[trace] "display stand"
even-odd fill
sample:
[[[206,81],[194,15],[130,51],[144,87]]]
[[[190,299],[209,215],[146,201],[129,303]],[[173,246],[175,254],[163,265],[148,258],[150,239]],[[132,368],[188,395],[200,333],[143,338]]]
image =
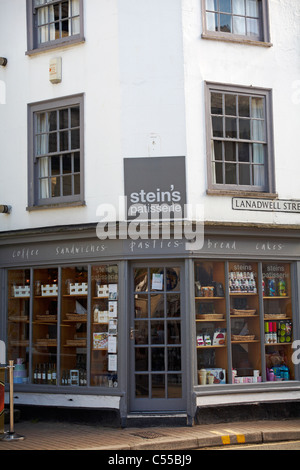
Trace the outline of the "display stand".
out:
[[[9,366],[6,367],[9,369],[10,396],[10,426],[9,431],[5,433],[2,439],[2,440],[6,441],[19,440],[23,440],[24,438],[25,437],[14,432],[14,414],[13,393],[13,374],[14,362],[15,361],[11,360],[9,362]]]

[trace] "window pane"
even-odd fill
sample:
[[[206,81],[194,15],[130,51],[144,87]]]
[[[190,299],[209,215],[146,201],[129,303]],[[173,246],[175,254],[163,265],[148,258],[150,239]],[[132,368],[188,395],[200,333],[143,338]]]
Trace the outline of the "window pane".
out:
[[[73,19],[72,20],[72,28],[71,35],[79,34],[80,32],[80,19],[81,18],[77,17]]]
[[[222,115],[223,114],[222,107],[222,94],[216,93],[211,93],[211,113],[214,114]]]
[[[168,390],[167,395],[168,393],[168,398],[181,398],[182,394],[182,378],[181,374],[168,374],[167,378],[168,382],[167,387],[168,385]]]
[[[264,145],[262,144],[253,144],[252,150],[253,148],[253,163],[257,163],[264,164]]]
[[[169,347],[168,349],[167,347],[168,363],[168,370],[171,371],[181,370],[181,348],[179,347]]]
[[[226,126],[225,130],[225,134],[227,138],[236,138],[237,136],[237,128],[236,119],[234,118],[226,118],[225,121],[225,126]]]
[[[47,179],[41,179],[40,181],[39,194],[41,199],[44,199],[49,197],[49,180]]]
[[[79,107],[74,107],[72,108],[71,109],[71,127],[79,127],[80,123],[80,120]]]
[[[167,343],[170,344],[180,344],[181,342],[181,322],[179,321],[168,321],[167,324]]]
[[[59,9],[59,4],[57,4],[52,6],[52,13],[51,17],[52,16],[51,20],[52,22],[54,18],[55,21],[59,21],[60,17],[59,13],[60,7]]]
[[[265,141],[264,122],[263,120],[252,120],[252,139],[255,140],[261,141]]]
[[[242,35],[246,35],[246,27],[245,18],[243,17],[234,16],[233,19],[233,33],[235,34]]]
[[[213,164],[214,169],[213,174],[214,178],[215,176],[215,181],[213,181],[217,184],[223,184],[223,167],[222,163],[217,163]]]
[[[208,13],[210,12],[206,13],[206,18],[207,30],[210,31],[218,31],[218,15],[214,13]]]
[[[237,184],[236,175],[236,164],[228,163],[225,166],[225,183],[228,184]]]
[[[238,96],[238,102],[239,112],[239,116],[244,117],[250,117],[250,106],[249,97],[247,96]]]
[[[223,118],[221,117],[212,117],[213,135],[215,137],[223,137]]]
[[[233,13],[239,15],[245,15],[245,0],[233,0]]]
[[[146,269],[135,269],[134,276],[134,288],[135,292],[137,292],[148,291],[148,270]]]
[[[160,347],[154,347],[152,348],[151,349],[151,355],[152,371],[164,371],[165,369],[165,365],[164,348]]]
[[[250,139],[251,137],[250,124],[250,120],[248,119],[239,119],[239,138],[242,139]]]
[[[59,124],[60,129],[64,129],[69,127],[68,120],[68,109],[63,109],[59,111],[59,115],[60,125]]]
[[[147,371],[148,369],[148,348],[136,348],[135,351],[135,370],[138,371]]]
[[[149,379],[148,375],[145,374],[135,375],[135,394],[136,398],[147,398],[149,395]]]
[[[218,11],[218,0],[206,0],[206,10],[217,11]]]
[[[239,162],[250,162],[250,144],[244,143],[239,143],[238,146],[238,158]]]
[[[265,171],[264,166],[260,165],[253,165],[253,183],[254,185],[264,187],[265,185]]]
[[[68,37],[69,35],[69,20],[64,20],[66,21],[62,21],[61,24],[62,33],[62,37]]]
[[[214,148],[213,159],[216,160],[222,160],[222,142],[220,141],[214,141]]]
[[[222,12],[226,12],[230,13],[231,11],[231,0],[219,0],[219,11]]]
[[[160,321],[151,321],[151,344],[164,344],[165,340],[164,335],[164,321],[162,320]]]
[[[80,145],[80,134],[79,129],[76,129],[71,131],[71,149],[79,149]]]
[[[68,139],[68,131],[62,131],[64,132],[60,132],[60,151],[69,150]]]
[[[80,11],[80,5],[79,0],[72,0],[71,2],[72,16],[79,15]]]
[[[60,187],[60,177],[52,177],[51,180],[51,197],[59,197],[61,192]]]
[[[80,175],[74,175],[74,195],[76,195],[80,194]]]
[[[161,374],[153,374],[152,377],[152,398],[165,398],[165,376]]]
[[[48,153],[48,138],[47,134],[41,134],[43,135],[38,135],[36,139],[36,154],[38,155],[42,155]]]
[[[259,14],[258,0],[246,0],[246,12],[247,16],[255,17],[258,18]]]
[[[59,175],[60,173],[60,157],[52,157],[51,160],[51,175],[54,176]]]
[[[72,176],[67,176],[63,177],[63,196],[67,196],[72,195]]]
[[[57,112],[55,111],[53,111],[48,113],[48,121],[49,131],[52,131],[57,129]]]
[[[69,15],[68,14],[69,8],[68,1],[66,1],[61,3],[61,16],[62,20],[64,18],[68,18]]]
[[[146,295],[136,295],[135,298],[135,307],[134,305],[135,311],[135,317],[138,318],[144,318],[148,316],[148,296]]]
[[[258,118],[263,119],[264,117],[264,99],[262,98],[257,98],[253,97],[251,100],[251,114],[252,118]]]
[[[45,177],[49,176],[48,158],[49,157],[44,157],[39,159],[39,176],[41,177]]]
[[[49,153],[53,152],[57,152],[57,135],[56,133],[52,133],[50,134],[49,135]]]
[[[225,149],[225,160],[228,161],[236,161],[236,143],[234,142],[226,142],[224,143]]]
[[[176,291],[180,290],[180,269],[178,268],[166,268],[166,290],[169,291]]]
[[[71,155],[67,155],[63,156],[63,172],[64,174],[73,172],[72,171],[72,159]]]
[[[166,313],[167,317],[179,317],[180,315],[180,294],[167,294],[167,309]]]
[[[250,177],[250,170],[251,166],[246,164],[240,164],[239,167],[239,184],[242,185],[249,185],[251,184]]]
[[[260,34],[260,31],[259,20],[247,18],[247,35],[252,36],[259,38]]]
[[[225,114],[228,115],[235,116],[236,114],[236,95],[226,94],[225,97]]]
[[[151,297],[150,301],[151,303],[151,317],[164,317],[164,296],[160,294],[152,294]]]
[[[74,173],[76,173],[80,172],[80,157],[79,153],[75,153],[74,156]]]
[[[231,15],[228,15],[220,14],[220,31],[222,32],[226,32],[231,33],[232,31],[232,27],[231,22],[232,24],[232,19]]]

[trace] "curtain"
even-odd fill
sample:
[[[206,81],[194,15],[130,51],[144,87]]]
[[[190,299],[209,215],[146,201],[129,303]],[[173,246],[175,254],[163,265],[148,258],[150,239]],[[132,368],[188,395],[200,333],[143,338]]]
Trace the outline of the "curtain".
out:
[[[47,113],[41,113],[37,115],[37,138],[36,151],[37,155],[44,155],[48,153],[48,145],[47,122]],[[49,192],[49,157],[41,157],[38,159],[40,188],[39,187],[40,197],[42,199],[50,197]]]
[[[69,3],[69,36],[72,35],[80,34],[80,0],[70,0]]]
[[[44,43],[50,40],[55,40],[55,34],[54,11],[54,5],[49,5],[51,6],[46,6],[42,8],[39,8],[38,13],[38,43]]]

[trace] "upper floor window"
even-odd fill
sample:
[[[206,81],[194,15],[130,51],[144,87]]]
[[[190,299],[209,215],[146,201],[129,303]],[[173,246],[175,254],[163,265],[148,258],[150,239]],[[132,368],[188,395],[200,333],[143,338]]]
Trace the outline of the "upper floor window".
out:
[[[207,144],[209,159],[208,171],[210,184],[210,189],[219,190],[274,192],[274,182],[272,132],[271,96],[271,90],[228,86],[217,84],[207,84],[207,100],[209,112],[209,118],[207,124]]]
[[[28,36],[28,50],[48,48],[62,44],[83,40],[83,9],[82,0],[27,0]]]
[[[202,0],[203,4],[204,32],[203,36],[207,38],[230,40],[235,40],[245,42],[258,42],[268,43],[269,39],[268,28],[268,15],[267,0]]]
[[[75,96],[43,103],[29,105],[29,130],[30,134],[29,149],[29,207],[36,206],[64,203],[82,202],[83,198],[83,98],[81,94]]]

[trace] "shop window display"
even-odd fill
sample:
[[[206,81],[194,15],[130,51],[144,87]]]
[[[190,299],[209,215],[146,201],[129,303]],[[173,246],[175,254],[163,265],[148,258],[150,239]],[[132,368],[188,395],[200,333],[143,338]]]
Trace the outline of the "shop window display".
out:
[[[77,266],[58,268],[8,270],[7,358],[14,361],[14,383],[19,384],[28,384],[63,387],[68,386],[79,386],[116,387],[118,383],[117,376],[117,330],[118,308],[118,265],[101,265],[97,266]]]
[[[266,263],[235,261],[228,262],[208,261],[195,262],[195,301],[198,385],[225,383],[233,384],[255,383],[265,381],[295,380],[292,358],[293,323],[292,300],[291,267],[289,263]]]

